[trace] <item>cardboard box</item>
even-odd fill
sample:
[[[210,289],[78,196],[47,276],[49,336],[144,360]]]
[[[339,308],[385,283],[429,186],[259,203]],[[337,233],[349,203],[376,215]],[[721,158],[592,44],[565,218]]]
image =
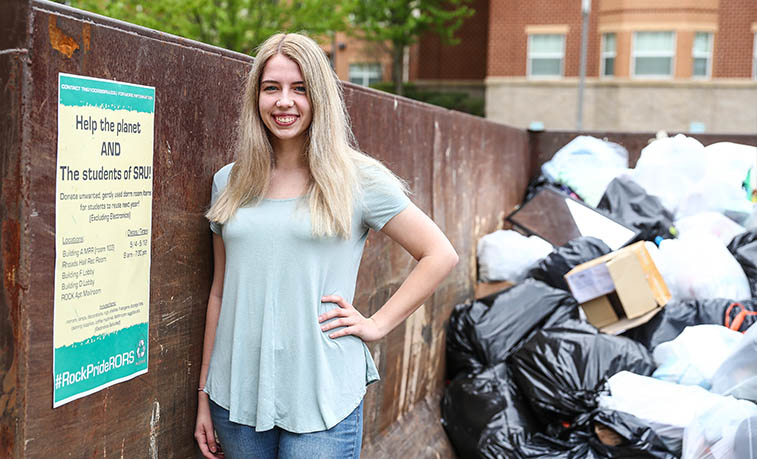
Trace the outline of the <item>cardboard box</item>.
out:
[[[502,291],[508,288],[513,286],[514,284],[508,281],[501,281],[497,282],[489,283],[482,282],[478,282],[475,288],[474,295],[475,299],[477,300],[498,292]]]
[[[589,322],[604,332],[614,334],[626,329],[635,327],[648,321],[670,300],[671,295],[643,242],[641,241],[575,267],[564,276],[573,295],[581,305]]]

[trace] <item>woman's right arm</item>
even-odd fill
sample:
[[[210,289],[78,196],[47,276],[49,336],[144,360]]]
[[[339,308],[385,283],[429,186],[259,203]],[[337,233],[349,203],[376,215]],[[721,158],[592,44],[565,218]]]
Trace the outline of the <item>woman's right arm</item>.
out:
[[[225,270],[225,248],[222,237],[218,233],[213,233],[214,273],[207,307],[203,347],[202,363],[200,373],[199,387],[204,388],[206,380],[220,312]],[[198,407],[195,434],[196,440],[204,456],[208,458],[220,458],[224,456],[216,442],[210,412],[208,394],[199,389],[198,394]]]

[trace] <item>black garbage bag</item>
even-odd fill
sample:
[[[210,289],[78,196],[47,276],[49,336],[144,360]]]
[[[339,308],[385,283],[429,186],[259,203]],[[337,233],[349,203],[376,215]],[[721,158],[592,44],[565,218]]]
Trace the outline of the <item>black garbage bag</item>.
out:
[[[442,423],[459,457],[464,458],[479,457],[479,441],[483,432],[493,430],[505,435],[522,438],[539,431],[543,427],[535,420],[528,403],[518,392],[505,363],[484,369],[479,373],[460,374],[446,387],[442,401]]]
[[[520,390],[530,402],[535,413],[544,424],[556,421],[574,423],[576,417],[594,410],[598,407],[597,397],[608,378],[623,370],[642,375],[650,375],[656,368],[651,353],[642,345],[627,338],[600,333],[588,323],[576,321],[568,321],[563,324],[537,331],[533,337],[519,347],[508,359],[513,376]]]
[[[741,311],[757,311],[757,299],[736,302],[728,299],[711,299],[707,300],[687,300],[671,301],[649,321],[639,326],[624,332],[623,335],[642,344],[652,352],[658,344],[675,339],[687,326],[706,324],[731,325],[737,320]],[[743,318],[740,322],[739,331],[746,331],[753,323],[757,322],[757,315],[742,314]]]
[[[577,301],[568,293],[532,279],[531,278],[498,294],[492,299],[487,297],[481,302],[475,302],[471,305],[457,306],[450,317],[446,346],[448,377],[451,378],[460,372],[475,371],[504,361],[514,348],[538,329],[572,319],[578,319],[579,315]],[[485,306],[491,300],[491,306]]]
[[[514,435],[507,432],[494,431],[489,435],[482,437],[480,444],[480,457],[488,459],[602,459],[592,449],[586,439],[575,436],[569,440],[562,440],[550,437],[542,433],[538,433],[530,437],[525,438],[519,435]]]
[[[445,347],[447,379],[453,379],[458,373],[478,372],[484,368],[479,356],[477,357],[476,349],[473,344],[475,324],[490,307],[479,300],[475,302],[456,305],[452,312],[448,323]]]
[[[674,237],[670,230],[674,227],[672,213],[663,206],[659,198],[648,194],[639,184],[626,177],[618,177],[611,181],[597,207],[608,212],[613,217],[623,223],[640,231],[632,242],[643,240],[654,241],[657,236],[668,239]]]
[[[472,302],[456,305],[452,312],[447,326],[446,347],[446,367],[447,379],[452,380],[458,373],[479,372],[485,367],[481,360],[481,354],[477,352],[473,345],[475,338],[475,325],[494,303],[498,297],[509,289],[503,289]]]
[[[480,456],[489,459],[527,459],[548,458],[559,459],[608,458],[647,458],[672,459],[678,457],[668,450],[654,431],[637,418],[629,414],[608,410],[597,410],[581,416],[577,424],[567,427],[562,427],[558,433],[548,434],[540,432],[527,437],[499,431],[485,432],[479,443]],[[600,439],[598,432],[600,428],[605,431],[610,430],[614,432],[612,444],[607,444]]]
[[[655,433],[653,429],[640,419],[630,414],[611,410],[599,410],[587,425],[596,432],[596,425],[600,424],[613,430],[623,441],[614,447],[601,442],[597,435],[589,435],[589,442],[593,450],[599,453],[601,457],[630,459],[645,458],[673,459],[678,456],[669,450],[662,439]],[[582,431],[587,431],[585,426]]]
[[[538,329],[558,324],[570,319],[579,319],[578,302],[568,293],[532,279],[528,279],[523,282],[500,294],[489,309],[481,317],[474,327],[475,338],[473,344],[486,367],[504,361],[515,348]]]
[[[751,230],[736,236],[728,245],[728,249],[743,269],[747,277],[750,287],[752,297],[757,298],[757,230]]]
[[[563,184],[558,184],[551,181],[543,174],[529,182],[525,195],[521,202],[527,202],[537,195],[543,188],[549,188],[567,196],[569,196],[579,201],[583,201],[571,188]]]
[[[569,288],[563,276],[574,267],[598,257],[610,253],[611,249],[600,239],[592,237],[582,237],[571,240],[566,244],[556,249],[546,257],[539,262],[537,266],[533,268],[528,272],[527,277],[539,280],[553,287],[568,291]]]

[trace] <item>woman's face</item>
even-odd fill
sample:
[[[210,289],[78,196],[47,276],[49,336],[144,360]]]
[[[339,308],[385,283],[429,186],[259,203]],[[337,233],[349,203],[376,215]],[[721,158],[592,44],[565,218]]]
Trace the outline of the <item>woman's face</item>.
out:
[[[261,77],[259,99],[259,112],[263,122],[273,136],[274,147],[278,144],[291,141],[304,142],[306,132],[312,120],[312,113],[303,76],[297,63],[283,55],[277,54],[268,59],[264,67]]]

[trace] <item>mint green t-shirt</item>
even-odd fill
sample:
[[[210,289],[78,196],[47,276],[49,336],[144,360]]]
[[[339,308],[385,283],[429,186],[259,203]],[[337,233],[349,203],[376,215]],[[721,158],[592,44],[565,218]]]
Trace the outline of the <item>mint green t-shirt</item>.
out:
[[[409,198],[378,168],[364,168],[362,191],[356,195],[351,239],[312,237],[307,198],[265,199],[258,204],[239,208],[233,217],[223,225],[211,222],[211,229],[222,236],[225,245],[226,261],[221,310],[205,388],[212,400],[229,411],[231,421],[255,427],[256,431],[265,431],[277,426],[290,432],[303,433],[329,429],[346,417],[358,406],[365,393],[366,385],[379,379],[378,372],[366,345],[360,338],[349,336],[333,339],[327,336],[335,330],[322,332],[317,317],[338,305],[319,301],[323,295],[339,295],[352,304],[360,261],[369,229],[379,230],[409,204]],[[212,203],[227,184],[232,163],[216,172],[213,180]]]

